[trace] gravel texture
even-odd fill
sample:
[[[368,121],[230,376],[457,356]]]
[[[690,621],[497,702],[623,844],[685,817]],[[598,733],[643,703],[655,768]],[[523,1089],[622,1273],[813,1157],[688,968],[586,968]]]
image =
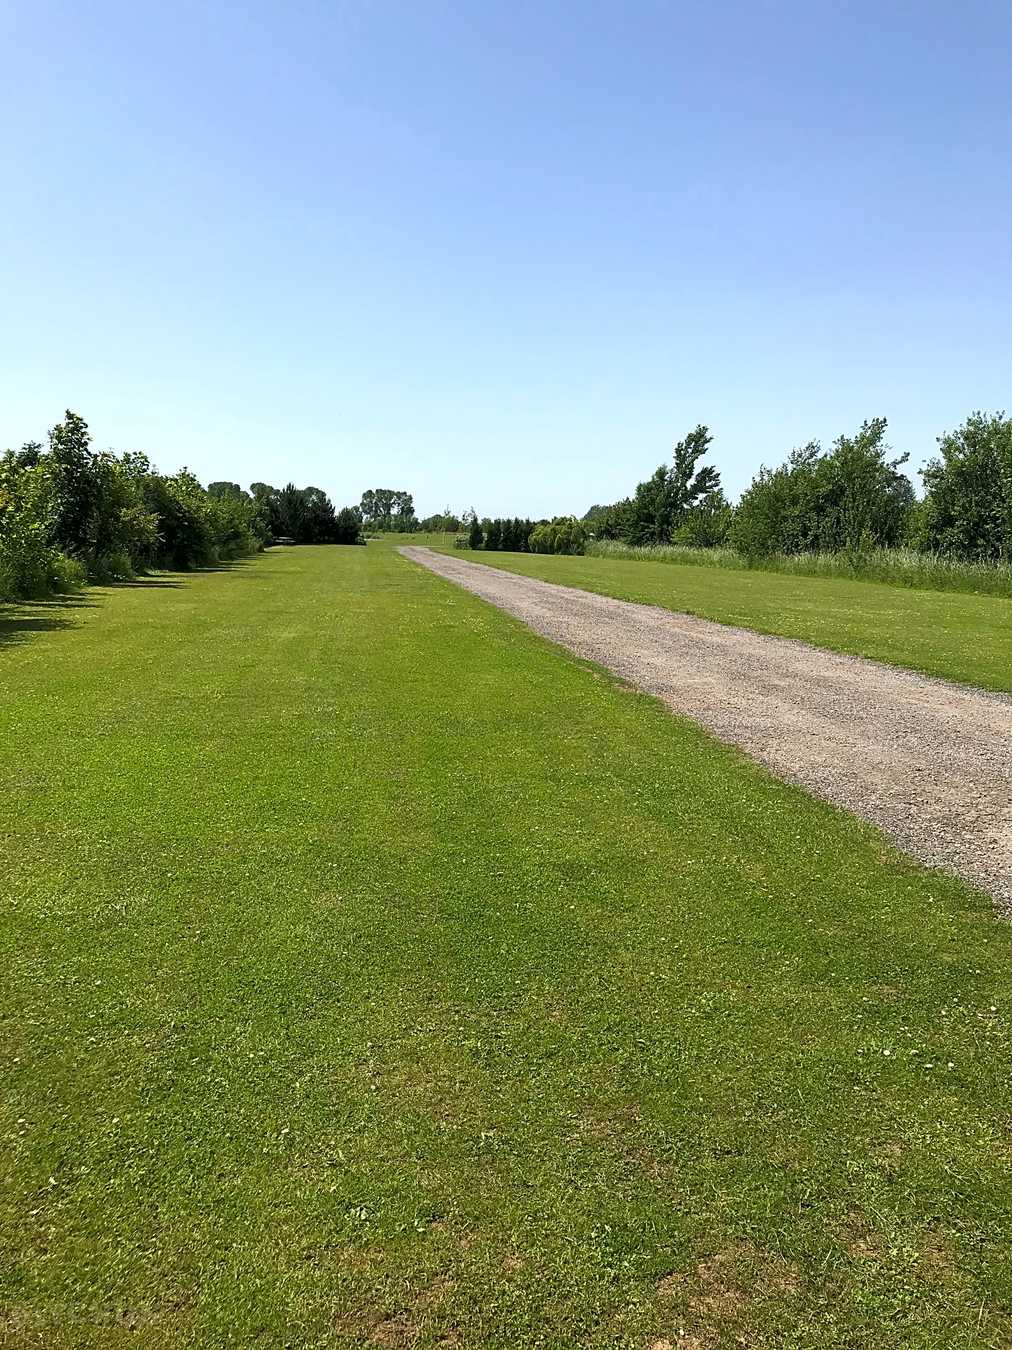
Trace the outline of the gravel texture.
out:
[[[606,668],[699,723],[778,775],[877,825],[904,851],[927,865],[944,868],[983,888],[1012,914],[1012,698],[923,676],[858,657],[836,654],[796,640],[771,636],[529,578],[418,547],[403,547],[401,553],[523,621],[537,633]]]

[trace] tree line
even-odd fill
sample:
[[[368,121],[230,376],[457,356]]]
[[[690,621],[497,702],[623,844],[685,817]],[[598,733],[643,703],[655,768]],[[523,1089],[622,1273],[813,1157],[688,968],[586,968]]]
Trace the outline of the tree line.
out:
[[[455,539],[456,547],[477,550],[546,553],[581,553],[587,536],[586,527],[573,517],[561,517],[535,522],[529,519],[513,518],[485,518],[480,521],[474,511],[465,513],[461,531]]]
[[[901,471],[909,456],[892,456],[886,440],[886,418],[867,419],[854,435],[840,435],[827,451],[816,440],[791,451],[784,463],[773,469],[762,466],[734,507],[722,492],[719,469],[700,463],[713,442],[709,430],[701,424],[675,447],[671,464],[662,465],[627,498],[611,505],[591,507],[583,520],[591,536],[635,545],[674,544],[702,547],[728,545],[748,559],[813,552],[850,553],[901,546],[971,562],[1002,562],[1012,559],[1012,420],[1001,413],[974,412],[961,427],[938,438],[939,453],[921,470],[925,491],[919,500],[909,478]]]
[[[360,539],[362,521],[358,508],[336,510],[322,489],[254,483],[248,492],[232,482],[215,482],[205,488],[187,468],[168,476],[157,471],[143,453],[95,451],[86,421],[68,409],[63,421],[49,431],[47,445],[34,441],[0,455],[0,599],[21,599],[73,588],[89,580],[99,582],[122,580],[152,569],[185,570],[253,554],[280,538],[299,543],[355,543]]]

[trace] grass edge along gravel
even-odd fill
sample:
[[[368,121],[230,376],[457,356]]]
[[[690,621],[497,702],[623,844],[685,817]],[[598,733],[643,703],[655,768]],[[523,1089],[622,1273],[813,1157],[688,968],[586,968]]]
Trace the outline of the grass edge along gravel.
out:
[[[774,780],[659,706],[530,634],[521,624],[381,548],[296,550],[165,588],[98,593],[62,627],[2,646],[4,835],[0,938],[11,972],[2,1007],[4,1177],[0,1203],[0,1328],[11,1346],[441,1345],[582,1345],[993,1346],[1009,1340],[1007,1082],[1011,1068],[1005,998],[1012,934],[980,895],[896,857],[874,831]]]
[[[1012,694],[1012,602],[999,597],[902,588],[861,580],[810,577],[746,570],[733,570],[585,555],[567,556],[452,550],[434,541],[425,545],[476,563],[633,602],[652,605],[763,633],[798,639],[820,647],[904,667],[930,676]]]

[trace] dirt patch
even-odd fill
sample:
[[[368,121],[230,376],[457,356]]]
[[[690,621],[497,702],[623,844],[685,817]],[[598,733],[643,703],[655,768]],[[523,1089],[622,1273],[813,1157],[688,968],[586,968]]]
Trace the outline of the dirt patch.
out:
[[[457,1329],[451,1325],[436,1333],[434,1325],[456,1288],[456,1282],[447,1276],[437,1276],[398,1307],[385,1313],[366,1308],[335,1314],[331,1320],[331,1328],[339,1334],[354,1336],[368,1344],[389,1347],[408,1347],[416,1344],[431,1332],[435,1332],[435,1343],[448,1346],[458,1344]]]
[[[532,629],[656,697],[787,780],[878,825],[902,849],[924,864],[949,870],[985,890],[1012,913],[1012,699],[811,646],[529,578],[409,546],[400,552],[522,620]]]
[[[671,1272],[657,1283],[660,1305],[670,1304],[683,1324],[677,1330],[675,1344],[682,1348],[716,1346],[724,1335],[742,1326],[757,1305],[773,1302],[779,1305],[800,1295],[803,1284],[798,1269],[778,1253],[765,1250],[747,1242],[741,1242],[720,1250],[699,1260],[693,1269],[683,1272]]]

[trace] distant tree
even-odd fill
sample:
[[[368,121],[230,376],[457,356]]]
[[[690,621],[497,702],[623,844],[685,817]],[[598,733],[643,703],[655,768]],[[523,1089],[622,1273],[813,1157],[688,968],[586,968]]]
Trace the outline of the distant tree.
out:
[[[404,491],[385,489],[373,489],[363,493],[360,505],[361,514],[366,527],[377,532],[400,531],[414,531],[418,524],[415,516],[412,494]]]
[[[705,425],[700,425],[674,447],[672,466],[661,465],[649,479],[639,484],[630,505],[627,536],[630,542],[642,544],[670,542],[686,514],[706,496],[720,488],[720,472],[710,464],[697,469],[698,461],[707,453],[713,439]]]
[[[273,504],[272,521],[272,531],[278,537],[299,540],[304,534],[306,519],[306,501],[304,493],[294,483],[290,482],[276,494]]]
[[[405,492],[394,493],[394,499],[392,505],[392,529],[399,532],[411,532],[417,529],[418,523],[414,510],[413,497],[411,493]]]
[[[338,544],[357,544],[361,542],[361,513],[357,507],[344,507],[337,512],[335,521],[333,541]]]
[[[964,559],[995,562],[1012,560],[1012,421],[1003,411],[992,414],[976,411],[959,428],[938,438],[940,456],[931,460],[922,472],[926,493],[918,524],[921,546]]]
[[[49,431],[49,466],[53,506],[51,521],[52,541],[55,546],[72,557],[87,558],[93,551],[96,518],[100,499],[100,485],[91,448],[91,438],[87,424],[82,417],[68,409],[63,423],[58,424]]]
[[[475,550],[481,549],[483,542],[483,531],[476,513],[473,508],[465,512],[462,523],[467,532],[468,548]]]
[[[704,548],[720,546],[726,542],[734,516],[734,510],[720,488],[708,493],[695,505],[691,507],[683,514],[681,522],[674,532],[672,539],[675,543]]]
[[[775,553],[795,553],[811,551],[856,551],[877,546],[888,547],[901,542],[914,500],[912,484],[900,470],[908,456],[889,459],[884,417],[865,421],[854,437],[840,436],[826,454],[816,441],[793,450],[785,464],[774,470],[762,467],[736,508],[729,536],[731,544],[746,556],[760,557]]]
[[[551,521],[538,523],[531,532],[529,543],[530,551],[545,554],[583,554],[586,537],[586,528],[582,522],[572,517],[557,517]]]
[[[460,529],[461,522],[459,517],[447,506],[444,511],[422,519],[418,523],[418,528],[423,531],[430,532],[454,532]]]
[[[304,505],[304,514],[301,537],[297,542],[316,543],[333,543],[336,530],[336,516],[335,509],[328,495],[321,489],[311,486],[302,490]]]
[[[597,539],[630,540],[632,533],[632,499],[627,498],[612,505],[592,507],[584,518],[584,522],[590,534]]]
[[[216,499],[231,498],[237,500],[250,500],[249,494],[244,491],[238,483],[223,481],[216,481],[208,484],[207,491],[208,496]]]

